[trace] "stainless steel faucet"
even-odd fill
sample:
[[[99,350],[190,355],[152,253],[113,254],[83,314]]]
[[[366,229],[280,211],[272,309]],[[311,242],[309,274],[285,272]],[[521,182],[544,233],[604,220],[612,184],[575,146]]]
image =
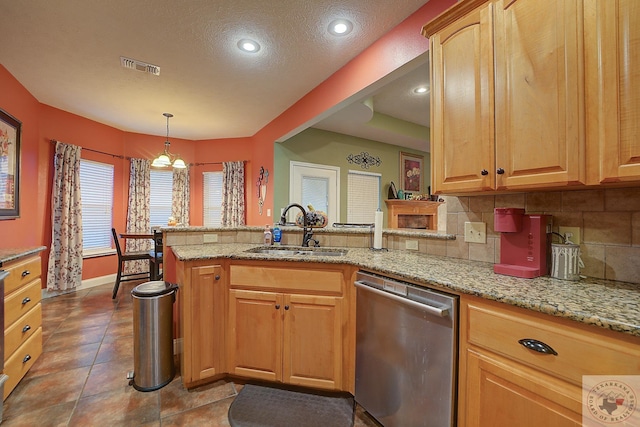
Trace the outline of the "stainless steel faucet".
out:
[[[308,224],[307,212],[300,204],[292,203],[285,208],[281,216],[280,221],[280,225],[284,225],[286,222],[286,215],[289,209],[293,207],[297,207],[302,212],[303,218],[303,230],[302,247],[308,247],[311,240],[315,241],[315,246],[318,247],[320,242],[312,238],[313,234],[313,230]]]

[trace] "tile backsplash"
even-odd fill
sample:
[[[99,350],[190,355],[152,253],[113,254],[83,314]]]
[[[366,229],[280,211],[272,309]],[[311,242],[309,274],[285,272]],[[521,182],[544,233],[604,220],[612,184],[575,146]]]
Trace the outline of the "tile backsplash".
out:
[[[553,216],[553,231],[558,232],[558,226],[579,227],[581,230],[581,256],[586,268],[581,270],[581,274],[592,277],[631,282],[640,284],[640,187],[630,188],[561,191],[479,196],[443,196],[447,206],[447,233],[456,234],[456,240],[446,241],[443,255],[452,257],[491,262],[499,261],[500,254],[500,235],[493,230],[493,208],[498,207],[509,207],[524,208],[527,214],[549,214]],[[463,234],[465,221],[481,221],[487,223],[487,244],[465,243]]]

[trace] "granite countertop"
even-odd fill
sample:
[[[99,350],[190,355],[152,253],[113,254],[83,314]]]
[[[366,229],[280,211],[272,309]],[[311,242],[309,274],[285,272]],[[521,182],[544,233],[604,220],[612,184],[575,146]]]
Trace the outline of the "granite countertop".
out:
[[[46,246],[40,246],[36,247],[14,248],[4,249],[0,249],[0,267],[6,263],[29,255],[36,254],[46,249]]]
[[[347,255],[336,257],[296,257],[244,252],[261,245],[249,244],[208,244],[189,246],[178,246],[171,248],[178,259],[183,261],[219,258],[292,261],[349,264],[374,272],[389,274],[436,289],[453,291],[457,293],[473,295],[580,322],[640,337],[640,285],[636,284],[589,278],[574,282],[542,277],[531,279],[525,279],[495,274],[491,263],[462,260],[397,250],[375,251],[364,248],[347,248]]]

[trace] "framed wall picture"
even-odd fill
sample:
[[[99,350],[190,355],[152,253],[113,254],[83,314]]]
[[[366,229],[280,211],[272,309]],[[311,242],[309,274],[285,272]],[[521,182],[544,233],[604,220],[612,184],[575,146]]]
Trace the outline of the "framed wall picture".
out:
[[[400,180],[402,188],[406,194],[407,191],[415,193],[422,194],[423,178],[423,166],[424,158],[423,156],[409,153],[401,152],[400,155]]]
[[[19,217],[19,183],[21,122],[9,114],[0,109],[0,219],[9,219]]]

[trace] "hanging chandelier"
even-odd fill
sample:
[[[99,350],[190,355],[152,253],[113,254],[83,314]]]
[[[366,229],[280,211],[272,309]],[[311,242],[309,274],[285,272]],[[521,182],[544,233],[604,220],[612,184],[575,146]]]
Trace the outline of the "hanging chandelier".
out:
[[[169,151],[170,142],[169,141],[169,119],[174,115],[170,113],[163,113],[163,116],[165,116],[167,121],[167,134],[165,142],[165,147],[163,152],[156,157],[153,161],[151,165],[153,167],[158,167],[162,168],[172,166],[175,168],[182,169],[186,168],[185,162],[177,155],[172,155]]]

